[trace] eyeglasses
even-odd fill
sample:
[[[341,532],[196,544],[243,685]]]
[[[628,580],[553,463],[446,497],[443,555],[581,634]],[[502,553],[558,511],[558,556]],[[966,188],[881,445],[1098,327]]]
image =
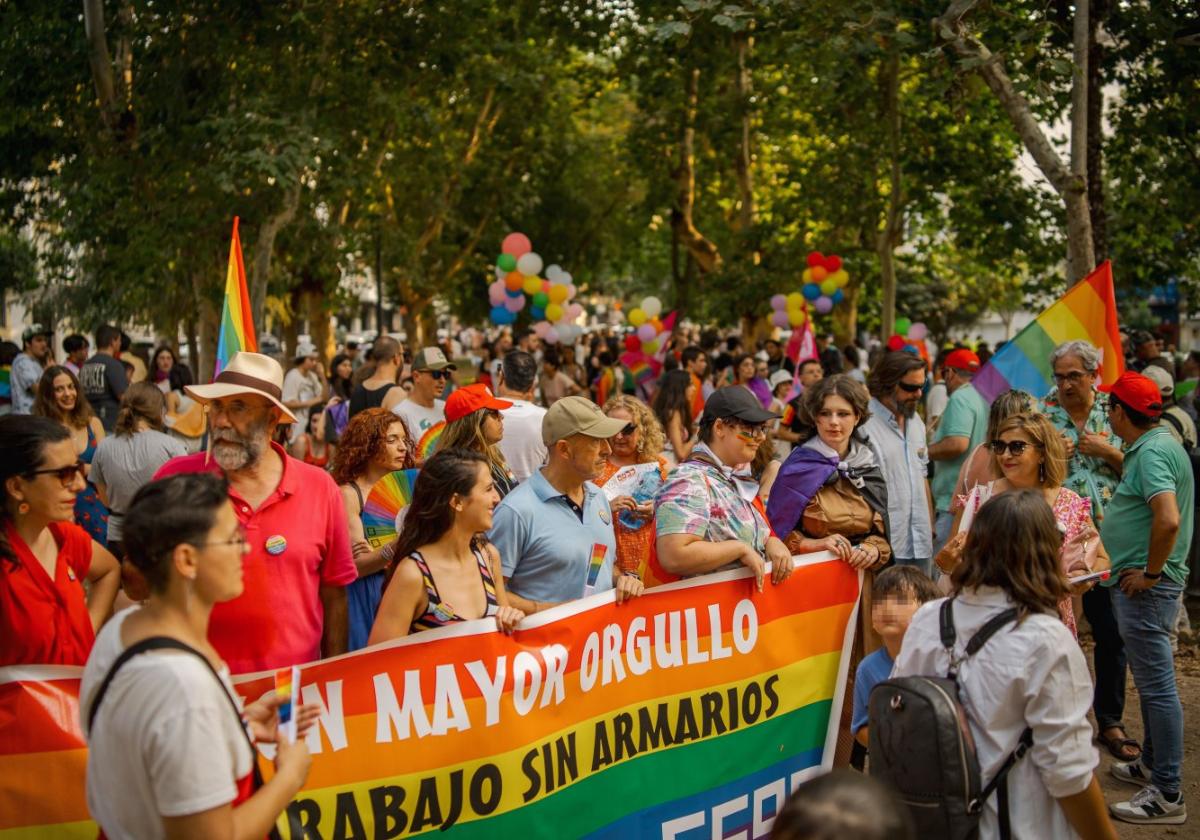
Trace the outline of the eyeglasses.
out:
[[[925,381],[919,384],[912,384],[901,381],[896,384],[903,391],[910,393],[917,393],[924,389],[925,385]]]
[[[1073,371],[1065,374],[1053,374],[1056,383],[1061,385],[1065,383],[1078,384],[1083,381],[1086,377],[1095,375],[1091,373],[1083,371]]]
[[[26,476],[31,478],[40,475],[56,475],[59,479],[63,487],[68,487],[74,483],[77,475],[82,478],[86,465],[83,461],[78,461],[73,464],[61,467],[36,470],[27,473]]]
[[[725,422],[736,429],[741,433],[753,438],[765,438],[769,432],[766,423],[751,424],[746,422],[734,420],[726,420]]]
[[[433,371],[435,370],[423,371],[426,373],[432,378],[439,381],[447,378],[449,374],[447,371],[441,370]]]
[[[197,548],[228,546],[240,546],[242,552],[247,553],[250,548],[250,544],[244,532],[239,532],[235,537],[225,540],[210,541],[202,543],[196,543],[192,545]]]
[[[618,432],[616,436],[623,436],[627,437],[632,435],[638,430],[635,424],[631,422]]]
[[[1032,443],[1025,441],[1016,440],[1012,441],[1005,441],[997,439],[990,442],[989,446],[992,452],[999,456],[1003,456],[1006,450],[1016,457],[1021,456],[1027,448],[1032,447],[1040,448],[1039,444]]]

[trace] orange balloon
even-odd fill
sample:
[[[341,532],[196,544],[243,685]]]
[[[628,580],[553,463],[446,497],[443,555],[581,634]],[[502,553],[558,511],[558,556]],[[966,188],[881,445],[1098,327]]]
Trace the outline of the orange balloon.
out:
[[[825,280],[828,275],[827,269],[823,266],[819,265],[811,268],[811,275],[812,281],[818,284]]]
[[[524,281],[524,277],[518,272],[514,271],[507,274],[504,282],[507,290],[512,291],[521,291]]]

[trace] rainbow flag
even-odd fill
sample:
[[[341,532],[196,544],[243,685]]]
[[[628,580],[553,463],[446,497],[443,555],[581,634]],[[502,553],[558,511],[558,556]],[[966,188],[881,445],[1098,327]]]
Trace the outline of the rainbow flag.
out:
[[[233,227],[217,350],[214,378],[222,371],[234,354],[240,351],[257,352],[258,348],[249,297],[238,228],[239,218],[234,216]]]
[[[429,459],[434,453],[446,426],[446,421],[441,421],[432,426],[424,432],[419,441],[417,447],[417,458],[421,463]]]
[[[1105,261],[1020,332],[989,360],[974,377],[972,383],[977,391],[989,402],[1008,389],[1021,389],[1040,399],[1049,393],[1054,384],[1050,355],[1057,345],[1073,340],[1086,340],[1101,350],[1101,384],[1112,384],[1124,371],[1124,358],[1121,346],[1110,261]]]
[[[607,401],[609,397],[618,392],[616,377],[611,367],[605,367],[597,377],[594,384],[597,405],[603,407]]]
[[[589,563],[586,586],[586,591],[590,594],[594,589],[597,583],[600,572],[607,554],[607,546],[602,543],[594,543]]]

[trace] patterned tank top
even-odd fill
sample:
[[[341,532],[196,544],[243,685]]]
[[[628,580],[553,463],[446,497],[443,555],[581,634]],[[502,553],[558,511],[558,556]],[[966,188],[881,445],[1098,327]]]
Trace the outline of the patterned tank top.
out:
[[[410,632],[433,629],[459,621],[471,620],[458,615],[453,606],[442,600],[431,572],[425,560],[419,552],[415,551],[410,555],[421,572],[427,595],[427,610],[412,623]],[[483,552],[476,549],[474,553],[478,566],[486,600],[486,608],[483,618],[495,615],[498,609],[498,602],[494,582]]]

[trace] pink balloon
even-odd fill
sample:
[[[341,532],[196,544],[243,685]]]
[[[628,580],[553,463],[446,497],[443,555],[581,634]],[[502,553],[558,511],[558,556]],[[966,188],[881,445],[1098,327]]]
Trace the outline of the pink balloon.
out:
[[[637,331],[638,336],[641,341],[646,342],[653,341],[657,334],[655,328],[652,324],[646,323],[640,326]]]
[[[576,303],[571,303],[567,308],[568,315],[573,321],[583,314],[583,308],[582,304]]]
[[[922,322],[914,322],[911,325],[907,335],[908,338],[917,341],[923,340],[927,337],[928,331],[927,325]]]
[[[489,294],[489,301],[492,306],[500,306],[505,304],[508,298],[504,291],[497,293],[492,290]]]
[[[822,295],[814,302],[814,307],[819,313],[824,314],[830,312],[833,307],[833,302],[828,296]]]
[[[786,310],[776,310],[772,313],[771,322],[774,326],[781,328],[787,328],[789,325],[789,317]]]
[[[509,254],[515,257],[520,257],[532,250],[532,245],[528,237],[521,233],[515,232],[505,237],[502,243],[502,252]]]
[[[546,331],[542,339],[547,343],[552,345],[558,343],[559,339],[558,331],[552,326]]]
[[[787,302],[786,296],[781,294],[775,294],[770,299],[770,304],[774,310],[786,310]]]
[[[573,284],[568,284],[568,299],[573,298],[577,293],[577,287]]]
[[[527,302],[525,296],[513,297],[507,297],[503,304],[508,311],[514,313],[521,311]]]
[[[550,323],[542,320],[533,325],[533,332],[540,338],[544,337],[551,327]]]

